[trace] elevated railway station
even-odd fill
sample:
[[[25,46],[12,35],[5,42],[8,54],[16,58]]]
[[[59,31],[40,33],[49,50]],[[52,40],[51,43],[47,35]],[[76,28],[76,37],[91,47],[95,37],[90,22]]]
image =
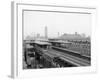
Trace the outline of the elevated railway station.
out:
[[[38,41],[32,40],[34,41],[25,41],[24,44],[24,50],[23,52],[24,62],[26,65],[27,66],[23,68],[26,69],[24,68],[31,69],[46,68],[52,68],[67,67],[73,67],[86,66],[90,66],[91,64],[91,58],[87,56],[87,57],[82,55],[77,51],[72,51],[74,50],[67,49],[72,43],[73,42],[63,41]],[[64,47],[65,45],[66,43],[66,47]]]

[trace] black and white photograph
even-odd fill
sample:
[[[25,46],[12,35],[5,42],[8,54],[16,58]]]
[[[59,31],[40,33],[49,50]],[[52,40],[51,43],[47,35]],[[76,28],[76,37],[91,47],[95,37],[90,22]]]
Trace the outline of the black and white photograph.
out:
[[[70,74],[82,74],[96,72],[97,68],[97,59],[96,44],[97,42],[95,36],[98,36],[95,34],[96,22],[96,15],[97,15],[96,11],[96,7],[81,5],[72,5],[68,4],[64,5],[60,4],[39,4],[23,2],[12,2],[11,17],[12,24],[11,25],[12,35],[11,33],[12,38],[12,42],[11,65],[11,73],[12,77],[17,78],[21,78],[42,77],[49,77],[53,76],[64,75],[66,76]]]
[[[22,19],[22,25],[23,29],[22,34],[23,38],[22,36],[22,60],[23,64],[22,65],[24,70],[31,69],[39,69],[56,68],[65,68],[80,67],[84,67],[91,66],[91,25],[92,20],[91,17],[91,13],[85,12],[76,12],[58,11],[40,10],[23,10]]]

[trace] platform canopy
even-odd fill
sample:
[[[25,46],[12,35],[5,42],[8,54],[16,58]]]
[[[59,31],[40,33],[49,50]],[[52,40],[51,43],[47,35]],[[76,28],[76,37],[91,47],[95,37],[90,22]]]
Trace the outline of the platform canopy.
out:
[[[59,43],[63,44],[72,43],[68,41],[58,40],[56,41],[50,41],[54,43]]]
[[[32,46],[28,44],[27,43],[26,48],[30,48],[29,49],[34,47]]]
[[[35,40],[37,41],[48,42],[49,40],[45,38],[36,38]]]
[[[51,43],[40,41],[36,41],[33,43],[40,45],[51,45]]]

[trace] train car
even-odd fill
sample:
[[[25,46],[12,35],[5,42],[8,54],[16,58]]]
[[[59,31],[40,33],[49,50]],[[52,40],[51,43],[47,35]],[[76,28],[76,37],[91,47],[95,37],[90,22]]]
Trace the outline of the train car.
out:
[[[31,64],[32,58],[33,58],[35,54],[34,47],[29,44],[26,44],[23,52],[23,59],[25,64],[26,62],[27,68],[31,68]]]

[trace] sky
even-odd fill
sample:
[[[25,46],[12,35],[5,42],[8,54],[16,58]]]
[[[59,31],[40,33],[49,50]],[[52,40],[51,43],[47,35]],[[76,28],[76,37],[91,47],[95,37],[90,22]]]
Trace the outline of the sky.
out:
[[[58,31],[60,36],[61,35],[65,33],[72,34],[74,34],[76,32],[81,34],[83,33],[87,35],[88,36],[92,35],[91,34],[91,14],[87,14],[71,13],[66,13],[50,12],[34,11],[24,11],[24,24],[23,22],[24,26],[24,37],[29,36],[27,35],[33,36],[37,34],[40,34],[40,36],[44,36],[45,34],[45,26],[47,26],[48,30],[48,37],[54,37],[58,36]]]

